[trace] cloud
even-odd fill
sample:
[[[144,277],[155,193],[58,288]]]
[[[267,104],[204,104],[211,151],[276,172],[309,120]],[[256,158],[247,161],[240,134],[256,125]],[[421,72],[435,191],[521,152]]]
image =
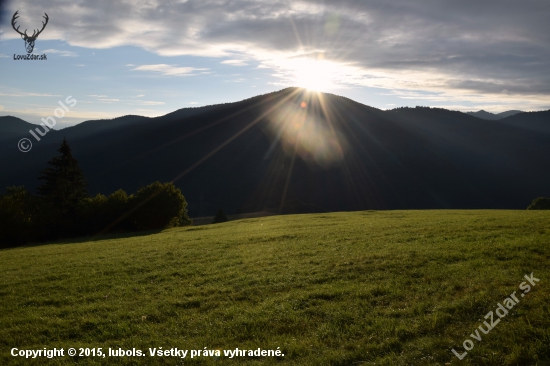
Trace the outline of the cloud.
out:
[[[127,110],[123,110],[124,112],[119,111],[107,112],[103,112],[95,110],[84,110],[72,108],[63,118],[64,119],[57,120],[62,123],[67,120],[72,119],[88,120],[91,119],[108,119],[118,117],[125,114],[129,114]],[[54,111],[55,107],[46,107],[34,106],[31,108],[18,108],[17,110],[5,109],[4,113],[25,117],[25,118],[30,116],[37,119],[45,117],[52,116]],[[38,119],[35,123],[39,123]]]
[[[96,102],[105,103],[112,103],[132,105],[152,106],[161,105],[165,105],[165,102],[154,101],[134,100],[127,100],[116,98],[110,98],[106,95],[101,95],[91,94],[90,97],[94,98]],[[131,98],[142,97],[145,95],[140,95],[136,96]]]
[[[271,69],[280,84],[292,82],[296,72],[290,66],[296,57],[316,60],[319,54],[334,65],[331,69],[331,84],[341,87],[360,86],[405,90],[421,90],[444,94],[448,97],[460,98],[473,93],[502,103],[513,100],[529,100],[532,95],[550,104],[550,21],[550,8],[547,0],[531,0],[525,3],[514,0],[473,0],[451,1],[429,0],[326,0],[322,2],[315,0],[244,0],[240,1],[208,0],[167,1],[155,0],[142,0],[103,3],[100,7],[94,0],[84,0],[67,5],[57,0],[43,0],[38,10],[32,0],[17,1],[17,7],[26,10],[21,12],[21,24],[35,24],[40,18],[42,9],[47,8],[52,20],[40,39],[61,39],[73,46],[92,48],[106,48],[131,45],[165,56],[188,55],[227,58],[221,64],[244,67],[246,62],[258,62],[261,69]],[[162,75],[179,76],[193,75],[198,69],[163,64],[134,66],[133,70],[154,72]],[[2,39],[16,39],[15,31],[1,34]],[[14,2],[10,11],[16,11]]]
[[[225,80],[227,82],[231,82],[240,83],[246,81],[246,79],[244,78],[235,78],[237,79]]]
[[[50,94],[32,93],[23,92],[21,93],[0,93],[0,96],[15,97],[61,97],[61,95]]]
[[[495,113],[511,110],[522,110],[526,111],[533,110],[544,110],[548,109],[548,100],[544,96],[538,95],[520,95],[508,96],[503,100],[499,94],[468,94],[460,95],[450,92],[427,92],[400,90],[395,90],[389,93],[381,93],[387,95],[395,96],[402,99],[412,101],[419,105],[451,109],[451,110],[468,111],[484,109],[493,111]]]
[[[162,75],[171,76],[190,76],[195,75],[195,72],[198,71],[209,70],[204,68],[182,67],[172,65],[162,64],[153,64],[151,65],[143,65],[133,68],[132,71],[147,71],[159,73]]]
[[[246,66],[249,64],[245,62],[247,61],[242,60],[236,60],[238,59],[233,60],[225,60],[220,63],[232,66]]]
[[[151,101],[131,101],[128,103],[135,105],[153,106],[154,105],[165,105],[165,102]]]
[[[64,50],[48,49],[40,52],[43,53],[48,54],[48,53],[52,54],[57,54],[62,57],[75,57],[79,56],[75,52]]]

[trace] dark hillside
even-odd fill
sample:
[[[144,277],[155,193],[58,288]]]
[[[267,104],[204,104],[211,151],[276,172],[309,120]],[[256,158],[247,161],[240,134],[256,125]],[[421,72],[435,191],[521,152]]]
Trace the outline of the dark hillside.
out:
[[[174,181],[188,199],[191,215],[213,215],[220,206],[226,213],[263,211],[304,212],[373,209],[480,208],[525,208],[535,196],[550,196],[550,174],[548,170],[550,151],[550,135],[546,135],[550,112],[522,113],[497,121],[483,120],[463,113],[431,108],[405,108],[383,111],[335,95],[310,93],[300,89],[289,88],[281,91],[252,98],[239,102],[206,107],[185,109],[157,118],[128,116],[116,119],[118,124],[106,130],[107,121],[91,121],[48,135],[48,140],[34,143],[32,151],[24,154],[18,151],[15,142],[9,142],[0,162],[2,187],[23,184],[34,189],[38,173],[55,153],[59,140],[66,135],[90,185],[90,193],[109,193],[121,188],[131,192],[153,181]]]

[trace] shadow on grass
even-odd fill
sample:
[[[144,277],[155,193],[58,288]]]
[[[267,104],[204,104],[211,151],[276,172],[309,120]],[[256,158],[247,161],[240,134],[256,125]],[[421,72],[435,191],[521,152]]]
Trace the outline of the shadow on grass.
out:
[[[132,232],[110,233],[105,234],[62,239],[49,241],[33,243],[29,243],[22,245],[6,247],[0,248],[0,251],[10,250],[15,249],[22,248],[35,247],[54,244],[60,245],[67,244],[76,244],[86,242],[94,242],[106,240],[120,239],[125,238],[145,236],[156,234],[161,232],[167,229],[157,229],[148,231]]]

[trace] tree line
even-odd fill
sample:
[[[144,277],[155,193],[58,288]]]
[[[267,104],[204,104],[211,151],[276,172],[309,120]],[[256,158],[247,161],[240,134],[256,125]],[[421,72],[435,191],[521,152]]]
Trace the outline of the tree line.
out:
[[[0,196],[0,247],[7,247],[74,237],[85,236],[114,232],[126,232],[162,229],[170,227],[190,225],[191,221],[187,212],[187,202],[181,191],[171,183],[154,182],[129,195],[121,189],[107,196],[100,194],[89,196],[84,175],[72,153],[68,142],[64,139],[58,151],[61,155],[55,157],[48,162],[49,166],[41,174],[38,179],[43,183],[37,188],[38,195],[34,195],[22,186],[6,188],[5,194]]]
[[[529,205],[527,209],[530,210],[550,210],[550,198],[542,197],[538,197],[532,201],[531,205]]]

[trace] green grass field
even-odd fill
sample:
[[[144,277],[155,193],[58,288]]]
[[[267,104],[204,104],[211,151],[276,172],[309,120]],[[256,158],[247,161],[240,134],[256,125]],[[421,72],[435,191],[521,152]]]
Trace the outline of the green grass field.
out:
[[[0,250],[0,365],[128,364],[159,365],[279,364],[308,365],[550,365],[550,211],[437,211],[386,211],[277,216],[196,227],[178,228],[130,237],[107,237]],[[26,359],[9,355],[12,349],[68,348],[139,349],[148,354],[144,357],[74,357]],[[193,357],[149,357],[149,348],[191,350],[280,349],[285,357]],[[481,343],[469,337],[491,311],[515,290],[520,302],[487,334],[480,333]],[[522,298],[519,286],[532,271],[540,281]],[[451,348],[462,354],[465,339],[473,340],[474,347],[461,361],[451,352]]]

